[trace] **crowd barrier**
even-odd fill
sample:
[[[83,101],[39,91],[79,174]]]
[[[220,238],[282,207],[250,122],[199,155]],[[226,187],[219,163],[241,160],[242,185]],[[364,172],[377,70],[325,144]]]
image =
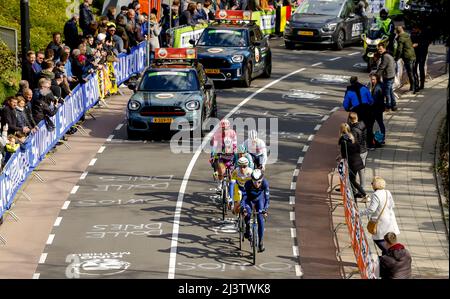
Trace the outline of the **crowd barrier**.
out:
[[[96,104],[101,97],[101,92],[106,94],[109,90],[101,90],[100,87],[105,85],[100,84],[98,73],[89,76],[87,83],[75,87],[72,91],[72,95],[65,98],[64,104],[58,108],[56,115],[52,117],[55,126],[55,130],[49,131],[42,120],[38,125],[39,129],[36,133],[32,133],[27,140],[31,145],[28,149],[23,150],[19,149],[13,154],[4,168],[0,176],[0,218],[11,206],[15,196],[27,178],[68,130],[91,108]],[[127,55],[125,54],[119,56],[119,62],[114,62],[114,67],[107,68],[115,71],[115,76],[118,86],[134,74],[140,72],[145,69],[146,59],[145,51],[146,47],[146,43],[144,42],[131,49],[131,53]]]
[[[348,173],[349,169],[346,159],[341,159],[337,168],[340,180],[340,188],[343,201],[345,220],[348,229],[352,247],[357,263],[358,268],[362,279],[377,279],[376,269],[377,265],[375,261],[373,261],[369,245],[359,213],[358,207],[355,201],[350,182]]]

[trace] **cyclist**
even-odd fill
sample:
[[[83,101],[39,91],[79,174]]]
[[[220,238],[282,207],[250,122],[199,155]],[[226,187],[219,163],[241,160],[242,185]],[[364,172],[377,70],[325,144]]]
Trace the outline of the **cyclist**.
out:
[[[222,189],[222,182],[225,172],[226,168],[231,168],[233,165],[234,155],[236,151],[237,143],[237,136],[235,131],[230,128],[230,123],[226,118],[220,122],[220,130],[216,131],[216,132],[211,140],[211,152],[210,163],[214,170],[214,177],[218,179],[218,193],[220,193]]]
[[[244,140],[244,144],[247,150],[251,155],[253,159],[255,165],[255,169],[258,168],[263,170],[264,172],[267,159],[267,151],[265,142],[262,139],[258,138],[258,134],[256,130],[251,130],[249,133],[249,137],[245,142]]]
[[[254,168],[253,157],[248,153],[246,148],[244,144],[242,144],[238,147],[237,152],[235,155],[234,161],[234,165],[235,165],[239,164],[237,163],[240,158],[243,157],[247,158],[248,162],[248,167],[252,169],[253,170]]]
[[[268,181],[264,178],[264,174],[260,169],[256,169],[252,172],[251,181],[247,181],[244,186],[244,191],[242,195],[241,206],[241,210],[244,216],[245,224],[246,226],[244,236],[250,240],[251,240],[250,225],[250,221],[253,204],[256,210],[258,219],[258,233],[259,237],[258,252],[263,252],[265,249],[263,244],[264,230],[264,219],[268,216],[269,200],[269,186]]]
[[[244,187],[245,183],[251,179],[251,175],[253,171],[253,169],[249,167],[249,160],[245,157],[239,158],[237,163],[238,167],[234,169],[233,174],[232,172],[229,188],[229,196],[230,194],[229,203],[229,207],[234,203],[233,214],[238,214],[240,206],[240,201],[242,198],[242,194],[245,192]]]

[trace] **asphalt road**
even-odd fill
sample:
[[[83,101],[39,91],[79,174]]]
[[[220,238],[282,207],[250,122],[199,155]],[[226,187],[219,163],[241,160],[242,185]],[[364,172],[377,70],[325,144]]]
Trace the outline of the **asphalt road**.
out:
[[[273,56],[273,71],[271,79],[254,79],[251,88],[224,87],[218,90],[219,117],[225,116],[245,99],[252,96],[232,117],[263,119],[266,124],[266,135],[272,155],[277,156],[275,163],[268,165],[266,175],[271,187],[271,204],[265,232],[265,252],[257,255],[256,265],[251,265],[250,247],[246,241],[242,252],[238,248],[238,238],[231,218],[223,223],[221,219],[221,211],[215,195],[211,169],[208,162],[209,153],[203,152],[193,161],[194,153],[173,153],[168,140],[126,140],[126,125],[118,125],[111,139],[105,143],[80,180],[60,213],[36,271],[40,278],[247,278],[301,278],[301,270],[299,266],[295,221],[292,217],[296,178],[309,142],[333,109],[341,105],[343,93],[350,75],[359,75],[364,83],[368,78],[361,63],[361,47],[347,47],[341,52],[324,49],[285,50],[280,39],[271,41]],[[263,90],[259,89],[284,76],[284,78]],[[277,136],[273,133],[278,131],[278,143],[273,142]],[[272,126],[276,121],[278,128]]]

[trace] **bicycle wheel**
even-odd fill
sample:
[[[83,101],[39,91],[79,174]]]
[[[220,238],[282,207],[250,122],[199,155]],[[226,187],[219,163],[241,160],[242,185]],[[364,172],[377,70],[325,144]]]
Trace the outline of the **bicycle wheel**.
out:
[[[256,265],[256,255],[258,243],[258,233],[256,219],[254,219],[254,223],[252,225],[252,243],[253,261],[253,265]]]

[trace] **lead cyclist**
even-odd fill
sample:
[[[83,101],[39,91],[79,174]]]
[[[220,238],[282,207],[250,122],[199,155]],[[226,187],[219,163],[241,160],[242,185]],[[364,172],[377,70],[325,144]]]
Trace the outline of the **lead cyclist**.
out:
[[[256,130],[251,130],[249,133],[249,137],[248,139],[244,141],[244,145],[252,157],[255,165],[255,169],[260,169],[265,172],[265,166],[267,162],[267,150],[265,142],[262,139],[258,138],[258,134]]]

